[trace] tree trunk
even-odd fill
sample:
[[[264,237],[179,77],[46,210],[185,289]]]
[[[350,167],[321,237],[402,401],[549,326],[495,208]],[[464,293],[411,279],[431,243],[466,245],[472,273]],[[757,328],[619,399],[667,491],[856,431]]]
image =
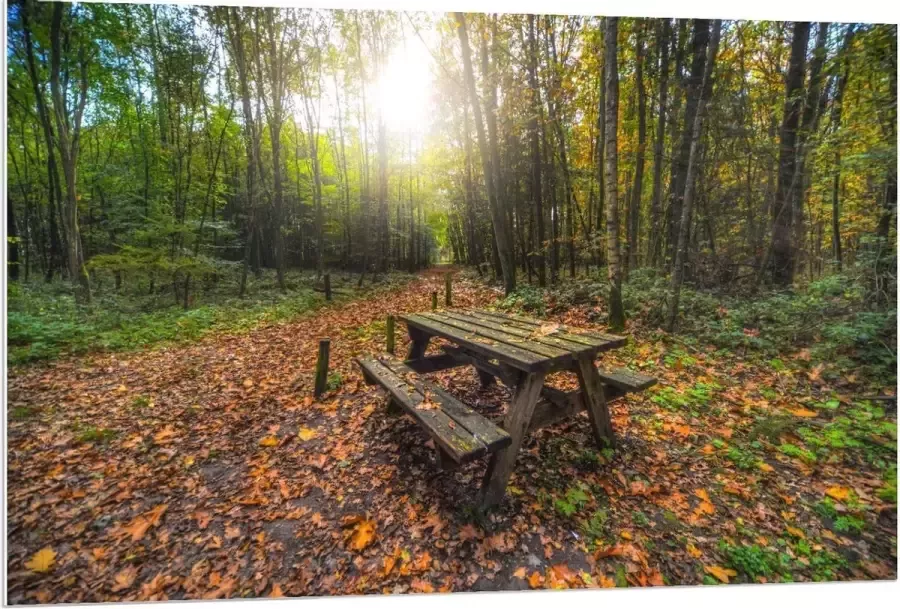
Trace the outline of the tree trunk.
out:
[[[831,113],[831,128],[833,133],[839,137],[841,127],[843,98],[849,76],[850,59],[848,55],[854,32],[853,24],[847,26],[840,54],[841,71],[836,84]],[[832,252],[838,271],[842,271],[843,263],[840,229],[840,210],[841,160],[840,142],[835,146],[834,163],[832,178],[832,220],[831,224],[832,232]]]
[[[457,24],[457,30],[461,45],[465,80],[470,104],[473,111],[487,193],[490,201],[490,208],[498,257],[503,276],[505,291],[507,295],[515,291],[516,283],[514,258],[512,249],[507,239],[506,216],[499,204],[488,147],[479,99],[476,91],[465,17],[463,13],[455,13]]]
[[[605,138],[605,168],[607,223],[607,246],[609,293],[609,328],[615,332],[624,330],[625,318],[621,292],[621,283],[622,279],[618,230],[619,216],[617,193],[617,149],[618,103],[619,90],[617,53],[618,17],[606,17],[604,21],[604,62],[606,67],[605,90],[606,131]]]
[[[88,87],[87,74],[88,69],[84,48],[80,48],[78,53],[79,89],[75,97],[75,108],[71,113],[68,107],[68,93],[69,77],[67,72],[65,82],[61,84],[62,32],[63,11],[70,15],[71,7],[60,3],[54,4],[50,32],[51,58],[50,81],[56,125],[56,139],[61,159],[66,189],[66,198],[63,207],[63,225],[66,235],[68,250],[68,267],[70,278],[77,285],[76,298],[81,304],[89,303],[91,299],[90,283],[85,264],[79,227],[76,173],[80,141],[81,122],[86,104]]]
[[[682,213],[682,203],[685,190],[685,184],[692,137],[692,130],[700,96],[709,40],[709,19],[695,19],[693,23],[692,40],[692,57],[691,72],[687,84],[685,112],[679,147],[673,165],[669,225],[668,229],[670,257],[674,257],[674,252],[679,232]]]
[[[773,208],[772,261],[772,275],[774,283],[781,287],[789,287],[793,283],[794,260],[794,245],[792,237],[793,213],[792,207],[797,187],[797,166],[798,156],[797,133],[803,108],[802,92],[806,50],[808,43],[810,23],[806,22],[795,22],[793,29],[793,36],[788,71],[785,83],[785,97],[784,112],[781,130],[778,177],[775,204]]]
[[[535,247],[538,276],[538,283],[540,287],[546,287],[546,261],[544,253],[545,231],[544,220],[542,182],[542,161],[541,156],[539,123],[538,119],[542,109],[539,86],[537,76],[537,48],[535,32],[535,18],[534,14],[528,14],[528,53],[529,57],[528,70],[529,93],[531,102],[531,115],[529,121],[529,131],[531,162],[531,180],[530,187],[534,208],[536,239]]]
[[[634,180],[631,194],[627,239],[628,258],[627,269],[634,269],[638,266],[639,246],[638,237],[645,157],[646,139],[646,94],[643,79],[644,53],[644,31],[643,22],[639,22],[635,46],[635,85],[637,89],[638,105],[638,147],[636,155]]]
[[[669,43],[672,33],[671,20],[663,18],[661,26],[658,30],[657,49],[660,59],[658,116],[657,121],[657,130],[654,148],[654,159],[653,188],[650,218],[649,253],[650,265],[655,266],[659,264],[661,240],[661,213],[663,158],[663,153],[665,138],[668,91]]]
[[[675,260],[673,267],[669,305],[666,327],[669,332],[674,331],[677,316],[687,251],[692,209],[695,196],[695,177],[699,163],[699,150],[704,118],[712,89],[712,78],[719,42],[721,27],[721,20],[716,20],[713,25],[712,35],[708,47],[708,54],[701,85],[696,93],[698,104],[691,131],[691,138],[683,202]]]

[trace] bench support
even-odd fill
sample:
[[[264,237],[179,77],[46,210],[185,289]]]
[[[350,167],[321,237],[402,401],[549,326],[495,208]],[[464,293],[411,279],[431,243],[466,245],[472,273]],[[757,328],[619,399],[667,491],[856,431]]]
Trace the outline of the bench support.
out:
[[[507,414],[502,427],[510,434],[512,441],[508,447],[493,454],[488,465],[481,491],[481,504],[484,509],[498,504],[503,498],[507,484],[513,470],[516,458],[529,428],[531,419],[543,385],[545,375],[543,371],[528,373],[521,373]]]
[[[408,325],[408,331],[411,342],[407,360],[417,360],[423,358],[431,337],[431,336],[414,327]]]
[[[600,448],[614,448],[615,443],[612,426],[603,384],[596,366],[591,358],[582,357],[577,359],[575,368],[585,405],[590,419],[593,432]]]

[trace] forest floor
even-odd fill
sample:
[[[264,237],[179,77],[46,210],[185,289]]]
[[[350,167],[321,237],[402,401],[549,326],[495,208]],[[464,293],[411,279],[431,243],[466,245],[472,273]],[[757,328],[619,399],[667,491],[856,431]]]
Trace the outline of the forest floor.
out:
[[[527,438],[502,507],[484,516],[472,508],[485,466],[479,461],[447,474],[440,471],[420,429],[405,417],[387,416],[379,389],[364,385],[351,357],[383,350],[385,315],[430,308],[430,291],[443,289],[441,271],[432,271],[393,291],[328,305],[307,317],[238,334],[210,334],[193,343],[134,353],[86,355],[9,369],[8,447],[8,602],[17,603],[495,590],[896,578],[896,472],[885,474],[896,460],[896,405],[855,399],[853,379],[824,380],[815,367],[790,367],[809,353],[785,354],[779,365],[761,366],[736,356],[717,360],[704,349],[632,333],[630,346],[604,357],[615,365],[631,364],[660,379],[657,387],[614,403],[611,408],[620,446],[614,451],[596,451],[585,414]],[[501,418],[510,395],[501,385],[481,390],[474,372],[458,369],[434,375],[440,383],[493,419]],[[332,390],[317,401],[309,397],[318,338],[331,337]],[[496,305],[499,292],[459,277],[453,285],[456,307]],[[591,328],[587,307],[573,307],[555,320]],[[809,448],[828,446],[827,459]]]

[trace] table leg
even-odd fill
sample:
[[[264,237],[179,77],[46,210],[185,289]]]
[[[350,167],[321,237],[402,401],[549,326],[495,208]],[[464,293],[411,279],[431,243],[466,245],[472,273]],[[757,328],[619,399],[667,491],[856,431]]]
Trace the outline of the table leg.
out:
[[[545,376],[545,372],[534,372],[526,374],[521,374],[515,387],[510,407],[502,427],[510,434],[512,441],[508,447],[493,454],[489,463],[481,489],[481,505],[485,508],[498,504],[502,499],[518,453],[528,429],[532,415],[538,400]]]
[[[411,341],[407,360],[416,360],[424,357],[431,336],[412,326],[408,326],[408,333]]]
[[[481,388],[486,388],[492,385],[495,381],[495,377],[491,374],[480,369],[475,368],[480,382]]]
[[[602,382],[592,357],[582,357],[575,362],[575,371],[577,375],[585,404],[595,437],[601,449],[606,448],[613,448],[615,444],[614,436],[606,398]]]

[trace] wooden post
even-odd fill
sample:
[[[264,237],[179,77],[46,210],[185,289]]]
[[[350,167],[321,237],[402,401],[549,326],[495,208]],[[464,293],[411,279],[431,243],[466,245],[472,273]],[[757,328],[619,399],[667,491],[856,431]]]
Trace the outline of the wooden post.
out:
[[[327,382],[330,350],[330,339],[326,338],[319,341],[318,357],[316,367],[314,394],[316,398],[320,397],[326,390],[327,386]]]
[[[452,306],[452,276],[449,272],[445,276],[445,304],[448,308]]]
[[[325,295],[326,301],[331,301],[332,297],[330,278],[330,274],[326,273],[324,276],[324,285]]]
[[[395,351],[395,319],[393,315],[387,315],[386,332],[386,350],[389,354],[393,355]]]
[[[431,295],[431,308],[434,312],[437,308],[437,292],[433,291]]]

